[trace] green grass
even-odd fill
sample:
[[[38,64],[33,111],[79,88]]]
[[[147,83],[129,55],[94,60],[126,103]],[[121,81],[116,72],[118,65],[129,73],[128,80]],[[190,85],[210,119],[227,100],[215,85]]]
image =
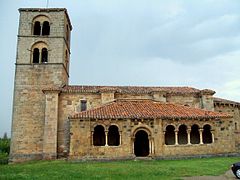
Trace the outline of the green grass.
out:
[[[163,160],[141,161],[126,161],[104,162],[80,162],[76,163],[59,160],[53,161],[41,161],[18,164],[4,165],[0,165],[0,179],[47,179],[117,179],[164,179],[176,179],[181,179],[181,177],[190,176],[212,175],[215,176],[223,174],[228,170],[233,162],[240,161],[240,159],[236,157],[223,157],[219,158],[207,158],[199,159],[177,160]]]

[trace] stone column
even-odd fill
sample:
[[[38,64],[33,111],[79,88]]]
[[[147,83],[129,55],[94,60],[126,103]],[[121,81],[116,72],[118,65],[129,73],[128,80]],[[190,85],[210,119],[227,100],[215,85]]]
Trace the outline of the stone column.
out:
[[[45,122],[44,127],[43,146],[43,159],[56,159],[57,157],[57,137],[58,117],[58,97],[60,92],[58,91],[45,91],[46,98],[45,99]]]
[[[178,145],[178,130],[175,130],[175,145]]]
[[[132,148],[132,153],[134,156],[134,146],[135,138],[133,137],[131,138]]]
[[[152,137],[151,140],[151,154],[154,154],[154,141]]]
[[[203,129],[201,128],[199,129],[200,137],[200,144],[203,144]]]
[[[148,138],[149,142],[149,155],[153,154],[152,153],[152,147],[151,138],[150,137]]]
[[[164,145],[166,145],[165,138],[166,131],[163,131],[163,133]]]
[[[121,146],[122,142],[122,131],[120,131],[119,134],[119,146]]]
[[[91,131],[91,138],[90,136],[91,142],[92,147],[93,145],[93,137],[94,131]]]
[[[214,135],[213,130],[211,130],[212,138],[212,143],[214,143]]]
[[[108,146],[108,131],[105,131],[105,146]]]
[[[188,143],[186,144],[190,145],[191,143],[191,136],[190,138],[191,129],[187,129],[187,131]]]

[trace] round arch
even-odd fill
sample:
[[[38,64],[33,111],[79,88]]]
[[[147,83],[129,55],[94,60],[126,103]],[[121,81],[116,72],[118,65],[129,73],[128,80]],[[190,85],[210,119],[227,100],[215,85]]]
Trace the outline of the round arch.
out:
[[[135,133],[136,135],[137,131],[142,130],[146,131],[149,137],[150,135],[150,138],[153,133],[149,126],[142,124],[140,125],[136,126],[132,129],[131,133],[133,138],[134,136],[135,138]]]
[[[92,125],[91,130],[93,132],[96,126],[101,125],[99,126],[103,126],[105,131],[106,131],[107,128],[105,124],[101,123],[96,123]]]
[[[36,16],[35,16],[32,21],[32,23],[33,25],[36,21],[40,21],[38,22],[43,23],[44,21],[48,21],[51,25],[51,22],[50,17],[44,14],[40,14]]]
[[[175,130],[178,129],[178,126],[174,125],[176,124],[171,123],[170,124],[166,124],[164,127],[164,132],[166,132],[168,126],[173,126]]]

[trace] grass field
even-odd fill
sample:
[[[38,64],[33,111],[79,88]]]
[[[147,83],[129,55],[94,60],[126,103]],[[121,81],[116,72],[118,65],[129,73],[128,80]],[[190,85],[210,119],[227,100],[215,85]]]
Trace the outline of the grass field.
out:
[[[4,165],[0,165],[0,179],[47,179],[115,179],[176,179],[181,179],[181,177],[191,176],[208,175],[220,175],[227,171],[230,167],[233,162],[240,161],[240,158],[231,157],[219,158],[208,158],[198,159],[176,160],[163,160],[141,161],[126,161],[104,162],[82,162],[74,163],[61,160],[51,161],[41,161],[18,164]]]

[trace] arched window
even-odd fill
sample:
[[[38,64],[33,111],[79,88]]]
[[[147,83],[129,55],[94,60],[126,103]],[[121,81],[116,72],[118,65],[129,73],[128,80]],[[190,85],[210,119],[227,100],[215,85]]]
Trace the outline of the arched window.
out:
[[[48,61],[48,51],[47,44],[44,42],[38,42],[34,44],[31,48],[32,55],[31,62],[34,63],[47,63]]]
[[[120,142],[120,137],[118,127],[114,125],[111,125],[108,130],[108,145],[111,146],[119,146]]]
[[[212,143],[212,139],[211,126],[209,125],[204,125],[203,130],[203,142],[204,144],[208,144]]]
[[[43,48],[42,51],[42,55],[41,53],[42,57],[42,63],[47,63],[48,61],[48,52],[47,48]]]
[[[39,49],[38,48],[34,48],[33,53],[33,63],[39,63],[39,55],[40,57]]]
[[[43,35],[41,36],[49,35],[50,33],[50,19],[45,15],[40,15],[36,16],[33,20],[33,35]]]
[[[165,138],[165,144],[168,145],[174,145],[175,143],[175,127],[171,125],[169,125],[166,127]]]
[[[187,129],[186,125],[181,125],[180,127],[179,125],[178,138],[178,143],[181,144],[187,144],[188,140],[187,139]]]
[[[191,144],[199,144],[200,143],[200,139],[199,126],[195,124],[195,126],[194,124],[191,128],[190,136],[190,140]]]
[[[34,28],[33,35],[40,35],[41,33],[41,26],[39,21],[36,21],[34,24]]]
[[[105,134],[104,127],[100,125],[98,125],[94,128],[93,139],[93,145],[96,146],[105,146],[105,141],[106,143],[105,138]]]
[[[42,32],[43,37],[45,35],[49,35],[50,33],[50,26],[48,21],[44,21],[43,23]]]

